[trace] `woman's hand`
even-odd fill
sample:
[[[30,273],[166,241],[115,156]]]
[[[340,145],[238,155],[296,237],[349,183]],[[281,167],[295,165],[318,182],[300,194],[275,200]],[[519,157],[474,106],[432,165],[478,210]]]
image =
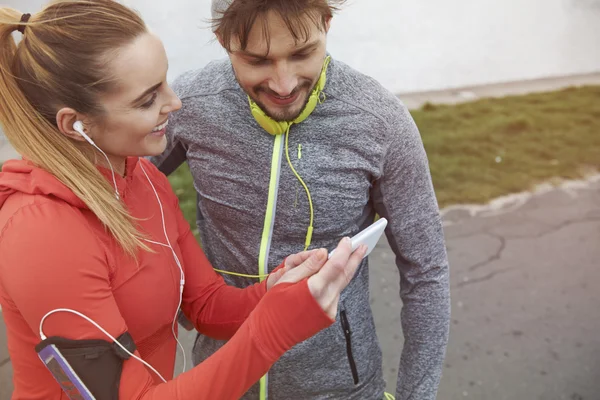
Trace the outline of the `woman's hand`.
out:
[[[352,253],[351,248],[351,242],[349,238],[344,238],[338,245],[331,259],[327,260],[328,254],[326,249],[321,249],[298,253],[287,258],[283,267],[271,274],[267,283],[267,288],[283,283],[295,283],[307,278],[309,290],[317,302],[329,317],[335,319],[337,312],[338,304],[341,291],[350,283],[367,250],[367,246],[362,245]]]
[[[297,282],[311,275],[309,271],[314,271],[315,274],[327,261],[327,253],[325,249],[313,249],[315,250],[305,251],[288,256],[284,261],[283,265],[274,270],[267,278],[267,290],[270,290],[285,274],[293,269],[302,265],[303,269],[303,272],[286,276],[286,282],[291,283]]]

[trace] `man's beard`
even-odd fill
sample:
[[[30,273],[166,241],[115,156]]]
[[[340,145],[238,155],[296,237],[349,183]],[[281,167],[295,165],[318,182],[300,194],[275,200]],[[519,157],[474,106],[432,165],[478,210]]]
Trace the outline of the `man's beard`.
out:
[[[253,102],[257,104],[268,117],[278,122],[294,121],[302,112],[305,108],[310,97],[310,93],[314,90],[318,81],[312,82],[305,80],[293,90],[291,94],[294,95],[297,93],[304,91],[306,92],[304,101],[299,109],[290,109],[289,107],[279,111],[275,112],[270,111],[263,102],[258,99],[259,92],[271,93],[275,93],[269,89],[258,85],[252,88],[252,94],[247,91],[240,85],[244,91],[250,98]],[[238,83],[240,82],[234,69],[233,71]]]
[[[263,92],[267,95],[272,95],[277,96],[277,94],[270,89],[259,86],[253,88],[251,98],[263,111],[267,116],[276,121],[281,122],[294,120],[301,114],[309,100],[309,95],[312,89],[312,82],[306,81],[296,87],[289,96],[295,96],[299,94],[305,96],[301,107],[296,106],[297,100],[292,105],[275,110],[270,110],[259,98],[259,94]]]

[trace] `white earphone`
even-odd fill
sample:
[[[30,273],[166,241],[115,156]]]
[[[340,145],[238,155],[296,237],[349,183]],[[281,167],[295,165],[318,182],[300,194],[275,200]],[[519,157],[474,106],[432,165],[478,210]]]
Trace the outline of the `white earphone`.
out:
[[[91,145],[96,146],[94,142],[92,140],[84,131],[84,129],[82,121],[76,121],[73,125],[73,129],[79,133],[85,140],[91,144]]]
[[[115,195],[118,201],[120,198],[119,194],[115,176],[114,169],[109,159],[102,149],[100,149],[94,142],[84,131],[84,127],[82,121],[76,121],[73,125],[73,129],[78,133],[90,144],[103,154],[107,161],[109,165],[111,170],[113,183],[115,190]]]
[[[186,359],[185,350],[175,334],[175,325],[177,320],[177,316],[182,303],[183,291],[185,283],[185,277],[184,272],[178,257],[170,242],[167,232],[163,207],[156,189],[153,184],[141,163],[138,164],[149,183],[156,197],[159,206],[163,231],[167,243],[163,243],[145,239],[147,242],[162,246],[170,249],[174,259],[180,271],[179,303],[175,313],[172,325],[172,333],[183,355],[183,372],[186,372]],[[61,308],[50,311],[41,319],[39,328],[40,336],[44,341],[46,338],[42,329],[45,319],[52,314],[59,312],[65,312],[77,315],[85,319],[96,327],[124,350],[128,354],[145,365],[150,369],[164,382],[166,381],[157,370],[153,368],[150,364],[138,357],[132,354],[124,347],[111,335],[98,324],[90,318],[79,312],[74,310]],[[76,121],[72,128],[79,133],[85,140],[101,152],[107,160],[112,172],[117,199],[119,199],[115,177],[111,162],[106,155],[83,130],[83,123],[80,121]]]

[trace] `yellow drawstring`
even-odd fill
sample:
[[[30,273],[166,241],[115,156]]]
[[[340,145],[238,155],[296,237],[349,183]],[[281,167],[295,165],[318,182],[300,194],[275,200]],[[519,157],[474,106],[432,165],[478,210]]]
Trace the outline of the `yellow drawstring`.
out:
[[[395,398],[392,394],[385,392],[384,395],[384,400],[395,400]]]
[[[288,141],[291,124],[289,124],[286,130],[285,143],[285,150],[286,158],[292,172],[305,189],[308,199],[310,211],[310,221],[306,236],[304,250],[307,250],[310,245],[312,240],[314,212],[313,207],[312,200],[309,189],[293,166],[290,159]],[[268,277],[268,274],[261,274],[255,275],[232,272],[214,268],[215,271],[224,274],[247,278],[258,279],[262,279]],[[299,145],[299,159],[301,156],[301,145]]]
[[[266,274],[262,275],[263,274],[255,275],[245,274],[227,271],[222,270],[214,268],[213,269],[217,272],[222,273],[224,274],[247,278],[260,279],[268,277],[270,275]]]
[[[286,131],[285,142],[285,152],[287,161],[292,171],[298,180],[304,188],[307,194],[309,204],[310,212],[310,220],[305,241],[305,245],[304,250],[306,251],[311,244],[313,229],[313,225],[314,213],[311,195],[309,189],[295,169],[292,164],[289,155],[289,150],[288,141],[291,124],[289,124]]]

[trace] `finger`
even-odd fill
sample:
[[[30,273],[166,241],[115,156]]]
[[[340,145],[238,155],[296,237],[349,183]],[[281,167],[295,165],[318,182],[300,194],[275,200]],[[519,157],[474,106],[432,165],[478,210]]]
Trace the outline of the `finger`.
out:
[[[357,250],[352,253],[345,268],[343,272],[345,279],[343,282],[339,282],[344,286],[339,287],[340,291],[344,289],[350,282],[354,276],[364,257],[369,247],[363,244],[362,243]]]
[[[341,240],[335,250],[331,257],[319,272],[318,279],[323,284],[328,284],[337,280],[340,278],[340,273],[344,270],[352,252],[351,240],[346,237]]]
[[[313,296],[322,296],[325,292],[329,292],[334,297],[337,285],[332,286],[332,284],[337,279],[339,279],[339,274],[344,268],[351,252],[351,240],[347,237],[342,239],[334,250],[330,258],[319,272],[309,278],[309,287]]]
[[[356,251],[351,253],[351,240],[345,241],[344,239],[338,246],[335,253],[317,274],[311,277],[309,283],[314,294],[323,293],[329,293],[332,299],[340,293],[350,282],[355,274],[365,255],[368,247],[362,244]]]
[[[316,252],[320,249],[312,249],[314,250],[304,251],[291,255],[286,258],[285,265],[285,269],[288,270],[292,268],[296,267],[300,265],[308,259]]]
[[[274,278],[276,283],[285,273],[287,269],[283,268],[271,274]]]
[[[302,263],[296,267],[286,272],[283,276],[278,283],[291,282],[297,282],[303,279],[311,276],[318,272],[322,267],[325,263],[327,259],[327,251],[324,249],[318,249],[311,254],[311,256]]]

